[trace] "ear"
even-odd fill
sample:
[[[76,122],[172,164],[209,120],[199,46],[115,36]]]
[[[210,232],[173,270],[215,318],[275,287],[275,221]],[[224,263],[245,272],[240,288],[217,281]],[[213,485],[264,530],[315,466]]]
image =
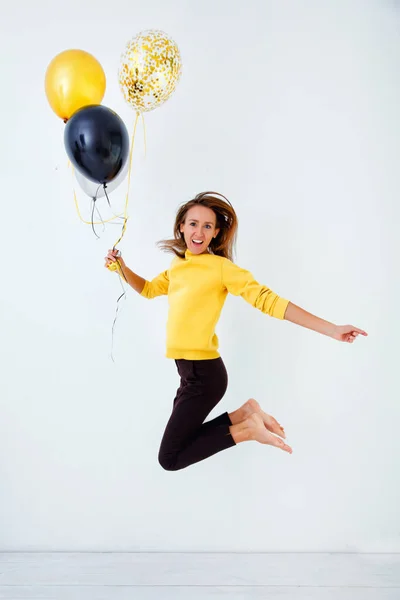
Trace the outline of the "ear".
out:
[[[220,229],[216,229],[215,232],[214,239],[217,237],[220,231]]]
[[[180,226],[180,232],[183,233],[183,223],[181,223]]]

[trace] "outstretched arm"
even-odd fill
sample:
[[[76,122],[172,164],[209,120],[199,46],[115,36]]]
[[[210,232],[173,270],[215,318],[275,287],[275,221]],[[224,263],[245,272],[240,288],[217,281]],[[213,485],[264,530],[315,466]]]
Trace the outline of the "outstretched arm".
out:
[[[338,326],[332,323],[315,316],[289,301],[285,314],[284,319],[301,326],[332,338],[339,341],[350,343],[354,342],[358,335],[368,336],[368,334],[364,331],[351,325]]]

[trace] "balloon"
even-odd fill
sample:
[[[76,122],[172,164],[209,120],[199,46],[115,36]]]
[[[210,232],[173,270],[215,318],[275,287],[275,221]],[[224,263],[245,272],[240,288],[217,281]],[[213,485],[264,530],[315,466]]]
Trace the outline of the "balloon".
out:
[[[110,183],[106,184],[106,191],[104,190],[104,186],[98,183],[93,182],[85,177],[77,170],[75,172],[75,176],[82,190],[91,198],[95,198],[97,199],[103,197],[107,191],[107,195],[111,193],[123,182],[127,175],[129,168],[129,160],[127,160],[123,168],[118,174]]]
[[[182,67],[180,52],[175,42],[164,32],[157,30],[149,30],[140,33],[129,41],[121,58],[118,75],[120,88],[126,101],[139,113],[155,109],[167,100],[175,90],[181,75]]]
[[[45,91],[50,105],[54,112],[65,121],[69,119],[75,111],[85,106],[96,104],[100,104],[104,96],[106,85],[106,78],[103,69],[98,61],[90,54],[82,50],[67,50],[57,55],[50,63],[47,69],[45,79]]]
[[[129,158],[129,134],[123,121],[113,110],[101,105],[81,108],[66,123],[64,134],[64,142],[67,153],[72,163],[81,174],[91,181],[102,184],[111,182],[122,170]]]

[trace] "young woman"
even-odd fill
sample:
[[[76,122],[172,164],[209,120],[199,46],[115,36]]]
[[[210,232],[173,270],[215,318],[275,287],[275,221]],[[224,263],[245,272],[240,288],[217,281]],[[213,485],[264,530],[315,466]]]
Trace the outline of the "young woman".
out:
[[[160,243],[161,248],[176,254],[170,267],[151,281],[145,280],[130,269],[115,249],[109,251],[105,260],[106,268],[116,262],[118,272],[136,292],[148,299],[168,294],[169,310],[167,326],[167,357],[175,360],[180,379],[180,386],[174,400],[172,413],[165,429],[159,452],[159,462],[166,470],[178,470],[210,457],[216,453],[245,441],[254,440],[292,453],[292,449],[284,442],[286,436],[283,428],[273,417],[263,411],[257,401],[250,399],[236,410],[205,422],[208,415],[226,393],[228,379],[226,370],[218,349],[218,340],[215,331],[227,294],[239,295],[253,306],[271,317],[292,322],[343,342],[353,343],[359,334],[366,336],[366,332],[351,325],[338,326],[317,317],[279,296],[266,286],[258,283],[250,273],[231,262],[238,224],[236,213],[225,196],[211,192],[205,192],[186,203],[179,210],[175,218],[174,238]]]

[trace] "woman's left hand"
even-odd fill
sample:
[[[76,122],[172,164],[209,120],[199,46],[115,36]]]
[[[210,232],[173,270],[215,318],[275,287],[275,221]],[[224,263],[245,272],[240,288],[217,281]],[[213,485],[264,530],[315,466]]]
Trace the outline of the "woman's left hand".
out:
[[[342,326],[336,326],[332,335],[332,338],[342,342],[353,343],[356,338],[360,335],[367,336],[368,334],[364,331],[351,325],[346,325]]]

